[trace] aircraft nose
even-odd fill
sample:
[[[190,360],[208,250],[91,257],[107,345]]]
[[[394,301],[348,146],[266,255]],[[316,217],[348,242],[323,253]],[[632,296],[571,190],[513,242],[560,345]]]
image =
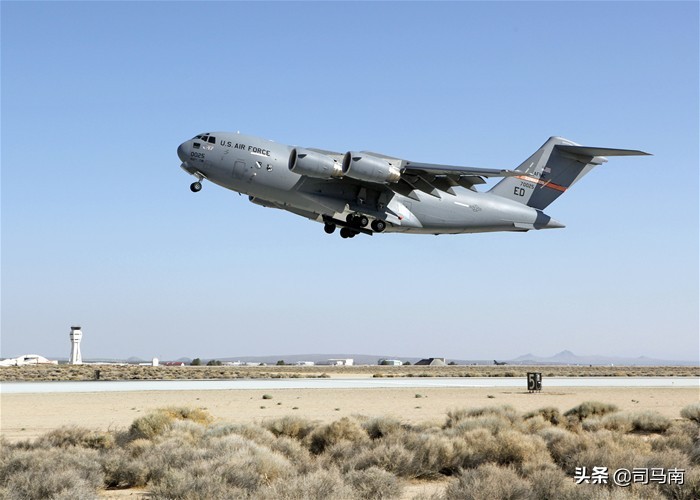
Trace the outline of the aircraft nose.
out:
[[[187,154],[187,143],[183,143],[178,146],[177,151],[178,156],[181,161],[184,162],[188,159]]]

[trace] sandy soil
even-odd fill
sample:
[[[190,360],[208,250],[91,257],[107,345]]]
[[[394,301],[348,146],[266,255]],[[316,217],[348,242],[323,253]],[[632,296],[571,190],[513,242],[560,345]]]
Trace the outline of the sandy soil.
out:
[[[652,410],[672,418],[678,418],[681,408],[700,400],[700,390],[696,388],[555,388],[532,394],[514,388],[410,388],[334,389],[223,390],[197,391],[164,391],[46,394],[0,394],[0,435],[11,441],[33,438],[58,427],[72,425],[102,430],[127,428],[133,420],[157,408],[167,406],[188,406],[207,409],[215,418],[228,422],[253,423],[292,414],[315,420],[330,421],[354,414],[373,416],[389,415],[408,422],[443,421],[448,410],[463,407],[479,407],[509,404],[522,412],[553,405],[563,412],[587,400],[592,400],[615,404],[622,410],[635,411]],[[270,394],[273,399],[262,399],[263,394]]]

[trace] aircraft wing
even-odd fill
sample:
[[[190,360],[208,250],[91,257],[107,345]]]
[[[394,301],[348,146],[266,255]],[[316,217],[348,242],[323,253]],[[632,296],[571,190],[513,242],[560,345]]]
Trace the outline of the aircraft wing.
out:
[[[504,169],[490,169],[473,167],[437,164],[408,161],[372,152],[363,152],[386,160],[395,164],[401,173],[399,181],[388,186],[393,190],[411,198],[418,199],[415,191],[421,191],[441,199],[443,193],[455,194],[452,188],[456,186],[461,186],[472,190],[474,185],[485,184],[484,178],[493,177],[505,177],[518,175],[517,171]]]
[[[492,177],[505,177],[519,175],[515,170],[501,169],[491,169],[471,167],[435,164],[406,161],[403,168],[404,172],[409,173],[436,175],[450,175]]]
[[[517,171],[504,169],[494,169],[415,162],[393,157],[379,153],[367,151],[361,151],[359,155],[369,155],[375,158],[384,160],[397,170],[399,175],[397,180],[392,181],[389,185],[369,180],[355,179],[348,175],[345,180],[358,184],[363,184],[374,187],[378,184],[417,200],[416,190],[440,197],[442,192],[454,194],[453,187],[460,186],[470,189],[475,185],[486,183],[484,178],[493,177],[505,177],[518,175]],[[343,153],[313,148],[307,149],[330,158],[336,163],[341,164],[345,155]]]

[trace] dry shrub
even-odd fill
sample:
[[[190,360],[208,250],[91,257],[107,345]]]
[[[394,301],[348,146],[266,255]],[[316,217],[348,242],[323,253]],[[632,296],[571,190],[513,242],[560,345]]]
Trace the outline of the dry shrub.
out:
[[[680,413],[681,417],[688,419],[700,424],[700,402],[696,402],[683,408]]]
[[[261,499],[290,500],[326,500],[330,498],[348,499],[359,498],[351,487],[345,483],[338,470],[333,468],[315,471],[309,474],[294,476],[288,479],[275,481],[268,486],[261,488],[254,497]]]
[[[320,454],[329,446],[336,444],[344,440],[360,443],[369,440],[367,434],[357,422],[346,417],[322,426],[314,430],[305,440],[308,444],[310,451],[315,454]]]
[[[296,471],[288,459],[279,454],[258,446],[247,448],[243,454],[239,452],[223,461],[219,458],[215,459],[216,464],[212,473],[223,478],[227,484],[250,491],[255,491],[260,487],[278,479],[285,479],[295,474]]]
[[[129,428],[129,439],[154,439],[164,434],[172,428],[174,422],[178,420],[188,420],[199,424],[206,425],[210,423],[212,418],[205,410],[182,407],[168,407],[159,409],[154,412],[135,420]]]
[[[406,473],[408,477],[420,479],[434,479],[444,475],[453,475],[473,453],[465,439],[433,434],[423,435],[408,434],[404,440],[404,444],[407,450],[413,454],[410,466]],[[480,430],[471,432],[481,432],[484,438],[493,439],[488,431]]]
[[[521,469],[524,464],[542,464],[551,463],[551,458],[548,452],[547,445],[541,437],[537,436],[532,436],[511,430],[500,433],[495,436],[495,448],[493,451],[493,456],[487,456],[487,461],[496,463],[500,465],[509,465]]]
[[[104,454],[99,458],[105,476],[104,481],[105,486],[111,488],[118,488],[141,487],[146,486],[150,469],[143,459],[139,458],[135,458],[122,449],[114,449],[108,453]]]
[[[196,462],[184,469],[171,469],[166,472],[161,480],[150,489],[151,498],[158,500],[225,500],[232,498],[245,498],[246,494],[245,490],[239,489],[228,485],[224,479],[212,473],[210,464],[206,462]]]
[[[150,454],[150,450],[153,448],[154,444],[153,442],[147,439],[135,439],[135,440],[126,442],[123,446],[123,449],[128,452],[129,455],[134,458],[142,456],[145,452]]]
[[[521,427],[521,432],[528,434],[535,434],[541,430],[552,426],[552,424],[541,415],[537,415],[523,421]]]
[[[541,416],[545,420],[556,426],[564,420],[559,410],[555,407],[544,407],[531,412],[525,414],[523,417],[526,420],[531,419],[537,416]]]
[[[574,458],[577,454],[591,446],[591,440],[587,435],[573,433],[568,430],[557,427],[554,427],[541,430],[538,434],[545,442],[551,457],[557,465],[563,469],[566,474],[573,474],[577,465]]]
[[[298,472],[304,474],[316,470],[317,466],[310,453],[306,448],[301,445],[299,441],[285,436],[280,436],[274,441],[270,447],[271,450],[280,454],[288,459],[294,466]]]
[[[494,416],[500,419],[508,420],[511,424],[520,420],[520,417],[515,409],[510,405],[502,405],[498,406],[466,409],[455,409],[448,411],[447,421],[443,427],[448,428],[455,427],[463,420],[476,417]]]
[[[466,470],[457,475],[457,479],[448,485],[444,493],[444,498],[449,499],[472,500],[491,500],[496,499],[507,500],[530,499],[530,482],[520,477],[512,468],[506,468],[491,464],[486,464],[474,469]]]
[[[323,453],[317,456],[317,462],[321,468],[336,467],[343,473],[356,468],[357,457],[368,452],[368,447],[363,446],[359,446],[354,442],[343,440],[335,444],[328,446]]]
[[[564,415],[574,420],[581,421],[589,417],[594,416],[603,417],[601,416],[618,411],[617,406],[611,404],[594,401],[587,401],[567,411]]]
[[[602,428],[622,432],[635,432],[658,433],[664,433],[671,425],[671,420],[655,412],[649,411],[644,412],[630,413],[615,413],[606,415],[599,419],[590,419],[582,423],[585,430],[598,430]]]
[[[470,418],[466,418],[452,423],[450,427],[445,428],[449,435],[460,435],[466,432],[479,429],[484,429],[488,431],[492,434],[503,432],[512,428],[512,421],[501,415],[492,414],[490,415],[482,415]]]
[[[7,499],[72,498],[96,498],[96,489],[102,486],[104,476],[98,460],[98,452],[91,449],[71,447],[63,449],[59,448],[26,450],[16,449],[3,449],[3,455],[0,465],[0,483],[4,486]]]
[[[686,469],[684,476],[684,485],[674,484],[660,485],[660,490],[669,498],[680,500],[696,500],[700,498],[700,467],[693,467]]]
[[[182,441],[174,436],[165,439],[154,446],[149,457],[149,484],[157,485],[157,492],[160,497],[187,498],[184,489],[188,481],[199,484],[200,478],[218,478],[212,485],[211,495],[229,495],[226,491],[241,492],[239,491],[253,492],[274,480],[287,478],[297,472],[288,459],[264,446],[236,434],[222,436],[208,437],[196,445],[183,445]],[[206,498],[206,494],[202,496],[196,498]]]
[[[692,463],[700,465],[700,440],[695,441],[692,446],[688,453],[689,458]]]
[[[207,425],[211,423],[213,419],[207,411],[199,408],[181,407],[167,407],[157,410],[175,420],[185,420],[204,425]]]
[[[39,447],[50,448],[56,447],[65,448],[72,446],[95,449],[108,449],[113,447],[115,443],[114,435],[109,433],[91,430],[75,426],[66,426],[51,431],[38,438],[34,444]]]
[[[638,432],[663,433],[667,431],[671,425],[672,421],[668,418],[655,412],[650,411],[646,411],[633,414],[632,419],[633,427],[633,431]]]
[[[403,485],[397,477],[386,471],[376,467],[372,467],[362,470],[354,470],[347,473],[344,477],[345,482],[351,486],[359,498],[368,499],[381,499],[400,498],[403,491]]]
[[[147,476],[149,483],[157,483],[161,481],[170,470],[184,469],[200,461],[208,459],[213,452],[205,450],[176,438],[164,438],[152,447],[149,452],[148,457],[142,461],[148,471]]]
[[[356,455],[354,459],[354,468],[360,470],[376,467],[401,477],[414,477],[412,473],[414,455],[400,442],[391,442],[382,441],[373,443],[371,448],[366,448]]]
[[[281,418],[264,422],[262,425],[268,430],[273,433],[276,437],[283,436],[299,440],[303,440],[307,435],[311,433],[316,425],[301,417],[290,416],[286,416]]]
[[[566,475],[563,471],[552,465],[530,471],[527,477],[531,485],[532,490],[531,493],[532,498],[547,500],[555,500],[567,498],[571,498],[575,488],[572,478]]]
[[[388,417],[375,417],[377,418],[372,418],[362,423],[363,428],[371,439],[378,439],[393,433],[399,432],[402,428],[400,421],[394,418]]]
[[[214,439],[229,436],[239,436],[261,445],[269,447],[275,442],[275,437],[270,431],[255,424],[220,424],[208,428],[205,435],[206,439]]]
[[[588,446],[575,452],[571,456],[572,460],[569,465],[586,467],[590,470],[597,466],[606,466],[610,472],[622,468],[631,469],[638,466],[651,454],[651,445],[638,436],[631,436],[604,430],[590,434]],[[568,473],[573,475],[574,469],[564,470]]]
[[[685,420],[677,420],[672,422],[670,426],[663,435],[652,436],[650,441],[653,450],[661,451],[668,449],[675,449],[683,452],[690,456],[692,455],[693,445],[694,441],[698,438],[700,430],[696,424],[691,421]]]

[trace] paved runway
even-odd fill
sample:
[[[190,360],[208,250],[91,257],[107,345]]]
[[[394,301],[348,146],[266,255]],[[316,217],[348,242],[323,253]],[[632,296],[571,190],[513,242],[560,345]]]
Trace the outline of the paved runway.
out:
[[[262,390],[287,389],[352,389],[385,388],[527,388],[525,377],[488,377],[484,378],[468,377],[417,377],[385,378],[323,378],[207,380],[143,381],[95,381],[73,382],[0,382],[0,394],[68,393],[105,392],[215,390],[239,390],[243,389]],[[700,378],[692,377],[543,377],[543,388],[552,387],[625,387],[646,388],[700,387]]]

